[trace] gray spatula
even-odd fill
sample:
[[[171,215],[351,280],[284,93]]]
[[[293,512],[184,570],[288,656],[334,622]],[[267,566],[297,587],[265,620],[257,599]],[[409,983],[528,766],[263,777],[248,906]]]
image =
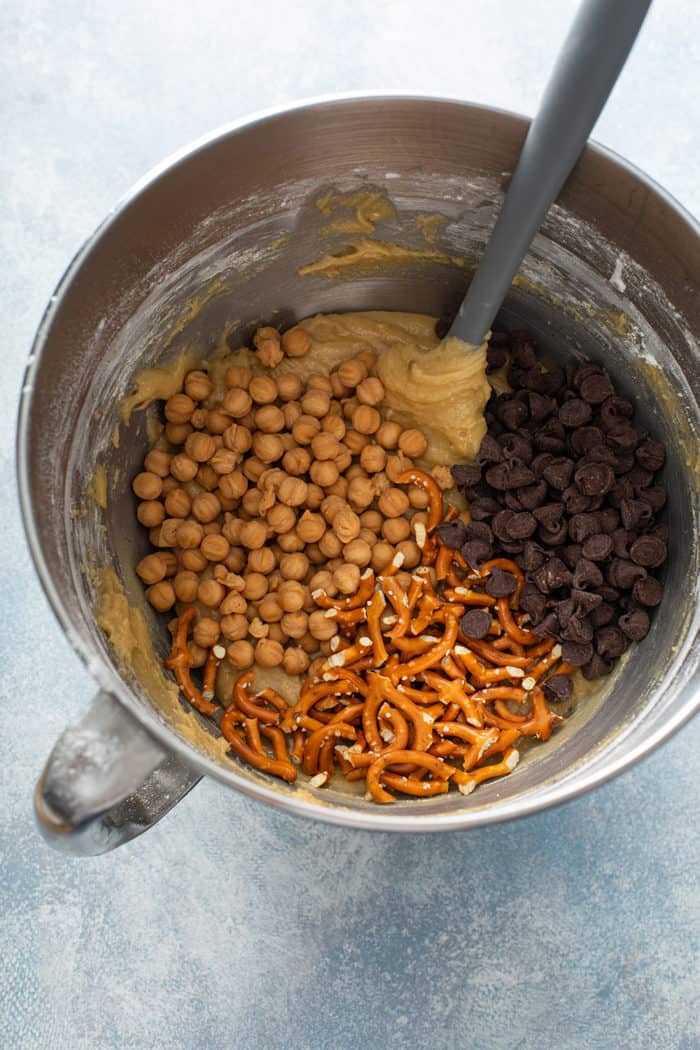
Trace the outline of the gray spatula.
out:
[[[476,347],[480,345],[491,326],[505,295],[536,232],[578,158],[627,58],[652,0],[584,0],[566,39],[549,80],[538,112],[530,127],[500,213],[475,275],[449,333]]]

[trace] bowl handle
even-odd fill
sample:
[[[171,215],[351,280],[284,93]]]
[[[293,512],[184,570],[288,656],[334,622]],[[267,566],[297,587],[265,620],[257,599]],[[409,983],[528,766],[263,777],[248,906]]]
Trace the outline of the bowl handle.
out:
[[[202,778],[172,754],[161,748],[140,724],[107,692],[99,691],[87,712],[77,724],[66,729],[55,744],[36,787],[34,805],[40,831],[51,847],[73,854],[87,856],[105,853],[136,837],[160,820]]]

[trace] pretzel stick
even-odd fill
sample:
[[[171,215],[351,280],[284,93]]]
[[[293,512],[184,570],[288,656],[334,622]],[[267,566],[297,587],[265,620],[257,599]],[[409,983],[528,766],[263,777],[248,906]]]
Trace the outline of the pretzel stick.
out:
[[[423,488],[428,496],[428,508],[427,529],[428,533],[433,532],[443,519],[443,499],[441,490],[433,477],[423,471],[416,469],[411,469],[398,476],[397,484],[411,484]]]
[[[478,767],[468,772],[457,770],[454,775],[454,779],[461,793],[470,794],[478,784],[493,778],[508,775],[517,766],[519,759],[519,752],[511,746],[505,753],[500,763]]]
[[[355,595],[342,599],[333,599],[322,589],[317,590],[312,593],[313,599],[320,608],[327,609],[335,609],[339,611],[349,611],[365,605],[373,593],[375,582],[375,574],[370,568],[361,575],[359,587]]]
[[[445,763],[440,759],[421,751],[408,749],[401,751],[396,751],[379,756],[367,769],[367,788],[375,801],[385,804],[393,802],[394,798],[381,786],[380,777],[385,768],[396,763],[410,763],[424,768],[443,781],[447,781],[457,770]]]
[[[239,720],[243,719],[247,732],[250,732],[251,723],[255,723],[257,729],[257,721],[245,718],[233,704],[227,708],[222,716],[220,727],[222,734],[235,752],[248,763],[261,771],[268,772],[290,783],[296,781],[297,771],[290,761],[285,762],[270,758],[262,752],[262,745],[259,750],[245,741],[242,735],[236,727]]]
[[[165,661],[166,668],[172,670],[180,689],[191,705],[204,715],[211,715],[219,710],[218,706],[204,697],[191,680],[190,671],[192,661],[187,644],[188,627],[196,615],[196,610],[194,606],[190,606],[178,617],[176,629],[173,635],[171,654]]]

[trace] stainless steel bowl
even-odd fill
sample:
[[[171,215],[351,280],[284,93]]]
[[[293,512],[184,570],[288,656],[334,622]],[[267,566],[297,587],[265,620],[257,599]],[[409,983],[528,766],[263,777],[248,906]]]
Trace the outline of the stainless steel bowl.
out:
[[[50,841],[72,851],[99,852],[136,835],[160,816],[203,774],[285,810],[352,827],[415,831],[466,828],[532,813],[599,785],[653,749],[688,719],[700,702],[698,630],[698,440],[700,240],[696,224],[668,195],[623,161],[597,146],[588,147],[536,241],[502,310],[502,324],[531,329],[549,358],[589,357],[604,362],[622,391],[635,399],[640,419],[666,443],[671,538],[665,597],[648,638],[633,650],[613,681],[606,679],[549,743],[532,749],[512,776],[484,786],[466,799],[459,794],[379,808],[340,791],[279,786],[177,733],[129,670],[119,667],[95,620],[88,559],[117,566],[133,602],[142,601],[131,567],[144,550],[144,539],[134,521],[129,479],[138,468],[146,440],[144,415],[137,413],[116,450],[110,442],[117,402],[128,392],[136,369],[171,356],[184,345],[210,347],[227,322],[238,321],[242,339],[262,317],[285,323],[317,311],[381,308],[443,313],[457,306],[469,271],[430,260],[355,274],[351,281],[297,275],[298,267],[347,242],[347,236],[322,241],[316,200],[322,189],[380,188],[388,193],[399,214],[375,235],[408,246],[424,246],[415,215],[437,211],[448,217],[437,246],[449,255],[478,259],[527,128],[525,119],[456,101],[403,97],[356,97],[313,102],[226,127],[178,154],[140,182],[96,231],[67,270],[39,326],[26,377],[19,420],[18,469],[25,528],[37,569],[61,625],[102,688],[94,707],[57,743],[36,793],[40,825]],[[77,514],[98,455],[111,480],[108,510]],[[166,347],[174,321],[199,296],[199,313]],[[160,654],[165,649],[165,632],[147,610]]]

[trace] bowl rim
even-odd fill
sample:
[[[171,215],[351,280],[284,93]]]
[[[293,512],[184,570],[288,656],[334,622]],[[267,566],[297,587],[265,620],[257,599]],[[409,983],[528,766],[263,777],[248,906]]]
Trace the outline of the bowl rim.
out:
[[[690,719],[700,706],[700,690],[687,687],[688,695],[667,720],[632,747],[600,764],[601,753],[591,756],[589,769],[585,757],[578,765],[575,776],[564,774],[561,780],[531,789],[525,795],[481,808],[421,815],[419,807],[392,812],[378,806],[351,810],[340,803],[311,800],[250,779],[231,766],[230,771],[201,753],[163,720],[137,702],[128,684],[116,672],[97,647],[75,627],[44,557],[34,518],[34,508],[31,497],[28,438],[34,373],[39,369],[54,319],[73,280],[100,239],[142,193],[178,165],[217,142],[244,129],[306,109],[318,109],[339,104],[383,101],[449,105],[512,119],[527,128],[531,118],[500,107],[494,107],[456,97],[397,91],[380,90],[321,94],[280,106],[267,107],[219,126],[179,148],[152,167],[129,187],[77,250],[56,285],[45,308],[32,343],[23,378],[16,428],[16,467],[21,517],[34,566],[51,608],[71,646],[92,676],[169,752],[174,752],[186,765],[275,808],[336,825],[381,831],[431,832],[466,829],[524,817],[575,798],[621,774],[658,747]],[[596,154],[630,174],[649,191],[657,196],[689,226],[696,238],[700,238],[700,225],[691,212],[642,170],[606,146],[590,139],[584,152]],[[692,678],[700,680],[697,667]]]

